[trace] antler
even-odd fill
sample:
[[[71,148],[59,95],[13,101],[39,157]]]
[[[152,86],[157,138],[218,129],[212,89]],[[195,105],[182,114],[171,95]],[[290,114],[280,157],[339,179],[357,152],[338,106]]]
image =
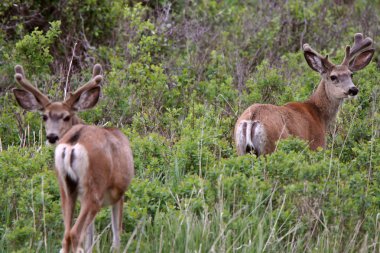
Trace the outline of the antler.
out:
[[[345,57],[342,63],[342,65],[349,65],[350,61],[354,58],[354,56],[368,48],[372,46],[373,42],[371,38],[369,37],[363,39],[363,35],[360,33],[356,33],[354,37],[354,43],[351,49],[350,45],[346,47],[346,52]]]
[[[83,92],[92,88],[96,86],[103,80],[103,76],[100,74],[102,70],[102,68],[100,64],[96,64],[93,68],[93,72],[92,79],[84,85],[76,90],[75,92],[70,92],[69,95],[69,97],[63,102],[69,106],[72,106],[79,98]]]
[[[33,85],[25,78],[25,74],[22,66],[20,65],[16,65],[15,68],[15,72],[16,72],[15,76],[15,80],[26,90],[32,93],[35,97],[41,104],[44,107],[50,103],[50,101],[46,95],[45,95],[37,88]]]
[[[316,51],[310,47],[310,45],[306,43],[306,44],[303,45],[303,48],[304,52],[309,52],[315,55],[320,59],[322,63],[326,68],[330,68],[334,66],[334,64],[330,62],[327,55],[324,57]],[[306,59],[310,66],[310,64],[314,66],[315,64],[311,62],[310,61],[307,57]]]

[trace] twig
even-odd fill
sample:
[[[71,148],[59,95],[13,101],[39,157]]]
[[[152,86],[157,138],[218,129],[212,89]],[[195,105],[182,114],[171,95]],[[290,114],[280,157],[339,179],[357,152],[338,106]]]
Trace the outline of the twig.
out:
[[[308,20],[304,19],[304,29],[301,34],[300,39],[300,48],[301,52],[303,50],[303,46],[304,36],[306,34],[307,30],[307,21]]]
[[[126,253],[128,249],[132,243],[132,242],[138,231],[139,230],[140,230],[143,225],[144,222],[145,224],[145,220],[143,217],[138,223],[131,235],[123,252],[124,253]]]
[[[64,92],[64,99],[66,99],[67,94],[68,90],[70,73],[72,66],[73,59],[75,55],[75,51],[77,44],[77,42],[75,42],[72,52],[72,56],[69,64],[69,67],[66,80]]]
[[[45,216],[46,210],[45,206],[44,193],[44,178],[42,175],[41,180],[41,196],[42,202],[43,220],[44,240],[45,252],[48,252],[47,241],[47,236],[46,219],[46,214]]]
[[[280,210],[278,214],[274,224],[273,225],[271,229],[271,231],[267,240],[262,251],[262,252],[266,252],[265,251],[267,247],[270,243],[270,241],[274,235],[278,221],[283,210],[285,204],[286,198],[286,196],[287,198],[286,193],[283,198],[283,201],[281,205]]]

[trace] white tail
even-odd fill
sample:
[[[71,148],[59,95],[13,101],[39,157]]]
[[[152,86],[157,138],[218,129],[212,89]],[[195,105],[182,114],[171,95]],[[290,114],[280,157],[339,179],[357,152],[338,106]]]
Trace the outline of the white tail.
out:
[[[83,178],[88,169],[89,165],[89,157],[87,151],[83,145],[77,143],[74,145],[63,143],[57,146],[55,150],[55,166],[59,176],[63,178],[69,177],[73,182],[79,182],[81,178]],[[64,188],[66,195],[68,195],[70,191],[65,183]]]
[[[102,206],[112,205],[112,213],[113,247],[118,248],[120,244],[120,233],[122,225],[123,197],[134,175],[134,169],[132,153],[128,139],[120,130],[113,128],[104,128],[81,124],[81,120],[76,115],[77,111],[89,109],[95,106],[100,96],[101,66],[97,64],[93,70],[93,77],[90,81],[75,92],[70,94],[69,98],[62,102],[52,102],[26,79],[22,66],[15,66],[16,73],[15,78],[24,89],[13,89],[14,94],[20,106],[28,110],[37,110],[42,113],[48,141],[53,144],[58,142],[55,152],[55,165],[59,183],[65,231],[62,243],[62,252],[83,252],[82,246],[85,240],[87,230],[87,238],[85,247],[86,253],[92,249],[94,228],[93,221]],[[72,227],[74,207],[78,197],[81,204],[80,214]]]
[[[354,43],[353,47],[347,46],[345,58],[340,65],[335,65],[328,60],[328,56],[324,57],[311,48],[308,44],[304,45],[304,55],[307,62],[310,67],[321,74],[321,80],[316,90],[306,102],[292,102],[281,106],[277,106],[269,104],[254,104],[245,110],[236,122],[235,129],[235,141],[237,149],[237,153],[241,155],[252,152],[258,155],[268,154],[274,151],[278,140],[292,136],[296,136],[308,141],[311,149],[315,149],[319,147],[325,147],[325,136],[328,126],[334,119],[341,104],[345,98],[357,95],[359,90],[352,82],[352,74],[368,65],[371,60],[374,53],[372,46],[373,43],[371,38],[363,38],[363,34],[357,33],[354,38]]]
[[[242,120],[237,126],[235,134],[237,135],[235,137],[237,145],[237,150],[239,155],[242,155],[246,153],[253,152],[258,156],[262,153],[265,146],[266,134],[262,124],[258,121],[246,120]]]

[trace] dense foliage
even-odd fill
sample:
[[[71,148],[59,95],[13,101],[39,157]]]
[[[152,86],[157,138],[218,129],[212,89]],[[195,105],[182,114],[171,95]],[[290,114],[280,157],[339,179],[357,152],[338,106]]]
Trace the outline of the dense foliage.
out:
[[[73,90],[90,78],[92,65],[98,61],[106,68],[102,99],[96,108],[79,114],[88,124],[118,126],[130,138],[135,160],[136,177],[126,195],[123,223],[122,250],[141,252],[357,252],[378,252],[380,248],[380,87],[379,60],[380,40],[380,2],[367,0],[259,1],[141,1],[16,1],[4,0],[0,5],[0,247],[4,252],[58,252],[63,233],[58,186],[53,169],[53,147],[46,146],[42,123],[37,113],[25,112],[17,106],[10,88],[16,87],[13,77],[14,64],[22,64],[31,80],[53,100],[61,100],[67,83]],[[351,43],[354,32],[361,32],[374,38],[376,52],[372,63],[353,77],[360,90],[358,99],[346,101],[328,135],[328,148],[314,152],[309,150],[306,143],[297,139],[281,141],[273,155],[257,158],[251,154],[237,158],[232,139],[233,126],[238,116],[246,107],[255,102],[281,104],[295,100],[304,100],[312,93],[319,81],[319,76],[308,67],[301,52],[301,45],[307,42],[317,49],[329,54],[333,61],[341,62],[345,45]],[[97,252],[107,252],[111,246],[110,211],[104,208],[97,217]]]

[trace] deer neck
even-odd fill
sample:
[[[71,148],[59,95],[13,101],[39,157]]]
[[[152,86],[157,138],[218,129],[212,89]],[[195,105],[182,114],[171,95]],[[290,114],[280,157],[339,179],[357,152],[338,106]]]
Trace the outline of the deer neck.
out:
[[[343,99],[335,98],[331,96],[329,96],[329,94],[326,88],[326,84],[324,80],[322,79],[319,84],[316,90],[311,96],[307,102],[308,102],[314,105],[318,110],[318,114],[325,126],[326,130],[335,119],[338,111],[343,101]]]

